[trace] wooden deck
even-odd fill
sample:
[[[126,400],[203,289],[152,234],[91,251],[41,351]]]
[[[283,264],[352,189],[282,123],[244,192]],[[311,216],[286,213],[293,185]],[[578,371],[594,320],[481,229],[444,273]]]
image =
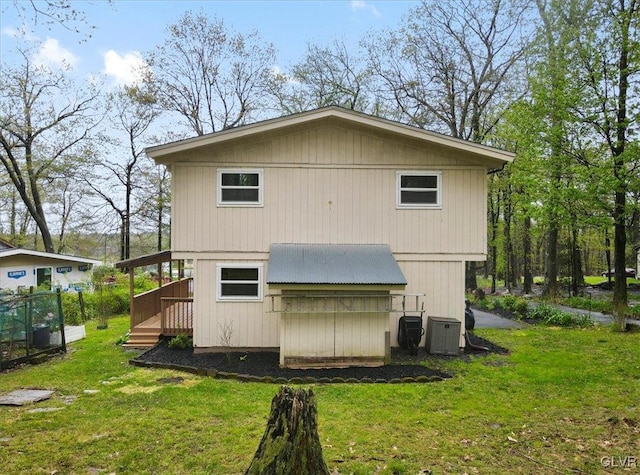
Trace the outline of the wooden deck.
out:
[[[131,328],[129,340],[122,346],[133,348],[148,348],[153,346],[158,343],[160,336],[174,336],[180,334],[193,335],[193,327],[192,298],[162,298],[162,311]],[[163,324],[163,312],[165,316]]]

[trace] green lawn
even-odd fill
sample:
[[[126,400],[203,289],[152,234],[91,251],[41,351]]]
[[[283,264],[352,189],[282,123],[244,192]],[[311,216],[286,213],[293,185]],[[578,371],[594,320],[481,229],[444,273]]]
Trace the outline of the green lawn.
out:
[[[509,356],[474,357],[470,362],[452,358],[442,362],[442,368],[456,374],[451,380],[425,384],[350,384],[313,386],[318,405],[320,437],[328,467],[341,473],[416,473],[427,468],[435,474],[450,473],[510,474],[553,473],[604,473],[601,457],[640,457],[640,333],[614,333],[605,328],[578,330],[534,327],[523,330],[484,330],[476,333],[512,350]],[[0,374],[0,394],[19,388],[55,388],[53,399],[33,406],[0,407],[0,472],[4,474],[128,473],[215,474],[243,473],[261,439],[277,385],[220,380],[169,371],[137,368],[127,364],[132,355],[113,344],[127,330],[127,318],[111,319],[108,330],[95,330],[95,322],[87,325],[87,339],[71,344],[69,353],[39,365]],[[178,374],[186,379],[182,384],[161,384],[157,379]],[[29,412],[35,408],[56,408],[54,412]],[[99,390],[90,395],[84,390]]]

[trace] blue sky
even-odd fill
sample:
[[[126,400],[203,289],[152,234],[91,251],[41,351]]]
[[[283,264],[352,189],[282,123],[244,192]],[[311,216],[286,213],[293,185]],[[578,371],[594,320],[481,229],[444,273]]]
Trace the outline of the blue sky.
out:
[[[418,5],[418,0],[335,0],[323,1],[301,0],[219,0],[197,1],[117,0],[111,5],[100,0],[88,2],[73,2],[74,6],[86,12],[88,23],[98,27],[92,37],[84,42],[79,42],[80,37],[57,25],[50,29],[42,21],[37,25],[27,25],[30,35],[43,45],[40,52],[40,61],[52,63],[65,59],[81,77],[99,73],[106,74],[108,83],[121,84],[131,81],[131,65],[139,64],[141,52],[148,51],[164,40],[167,26],[178,19],[187,10],[202,11],[222,19],[230,29],[240,32],[259,31],[264,39],[273,43],[277,50],[277,63],[273,66],[283,69],[302,58],[307,42],[327,44],[334,38],[344,39],[348,45],[354,45],[367,32],[399,27],[402,17],[408,13],[409,9]],[[10,63],[13,57],[14,32],[25,25],[17,13],[12,0],[0,0],[1,9],[0,30],[0,51],[4,64]]]

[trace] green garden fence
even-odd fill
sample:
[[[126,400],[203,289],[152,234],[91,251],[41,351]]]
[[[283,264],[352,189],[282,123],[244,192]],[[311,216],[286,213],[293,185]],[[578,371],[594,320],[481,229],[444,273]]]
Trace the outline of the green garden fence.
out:
[[[66,345],[60,291],[55,292],[42,292],[23,294],[0,295],[0,369],[5,369],[47,354],[59,352],[66,352]]]

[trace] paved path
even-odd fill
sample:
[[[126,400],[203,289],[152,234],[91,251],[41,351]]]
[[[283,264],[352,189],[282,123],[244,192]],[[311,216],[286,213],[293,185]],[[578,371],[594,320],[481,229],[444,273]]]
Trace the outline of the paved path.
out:
[[[475,328],[523,328],[528,326],[525,323],[509,319],[484,311],[474,309],[474,314],[476,323]],[[554,306],[563,311],[568,313],[589,315],[592,320],[597,324],[604,325],[612,324],[613,320],[611,315],[605,314],[599,312],[591,311],[558,305]],[[627,322],[634,325],[640,325],[640,320],[627,319]],[[532,307],[538,304],[535,302],[531,302]]]
[[[605,314],[598,312],[581,309],[577,309],[560,305],[556,305],[555,307],[563,311],[568,313],[579,314],[583,314],[587,315],[597,324],[604,325],[608,325],[613,323],[613,318],[611,315]],[[640,320],[635,319],[627,318],[627,323],[634,325],[640,325]]]
[[[528,326],[525,323],[505,318],[494,314],[479,310],[474,309],[475,323],[475,328],[524,328]]]

